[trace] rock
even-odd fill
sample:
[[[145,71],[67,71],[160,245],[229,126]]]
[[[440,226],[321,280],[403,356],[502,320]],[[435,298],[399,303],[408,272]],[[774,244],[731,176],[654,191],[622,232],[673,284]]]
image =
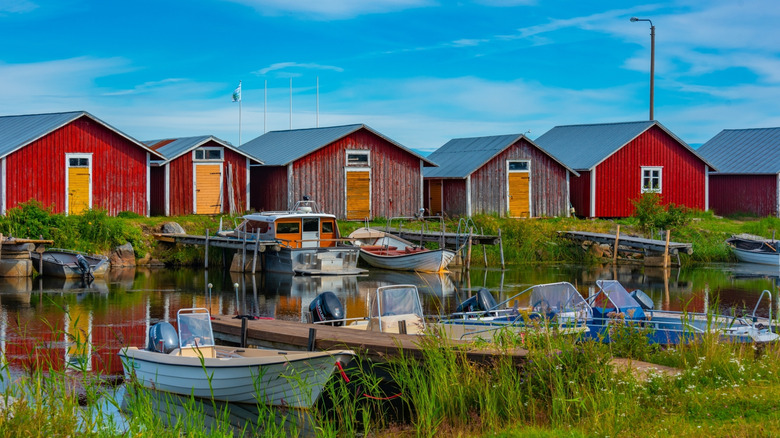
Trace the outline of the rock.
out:
[[[591,245],[588,251],[591,255],[597,258],[599,258],[603,257],[603,251],[600,245]]]
[[[162,225],[162,233],[169,234],[186,234],[186,233],[182,226],[175,222],[167,222]]]
[[[109,260],[112,267],[123,267],[136,266],[135,253],[132,246],[129,242],[125,244],[115,248],[111,253]]]
[[[33,268],[31,259],[18,259],[16,260],[0,260],[0,277],[29,277],[32,273]]]

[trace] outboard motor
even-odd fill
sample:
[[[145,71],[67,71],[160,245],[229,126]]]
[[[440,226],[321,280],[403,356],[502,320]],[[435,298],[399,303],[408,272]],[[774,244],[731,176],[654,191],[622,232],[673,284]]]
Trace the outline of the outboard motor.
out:
[[[639,304],[643,310],[651,310],[654,308],[654,304],[651,298],[645,293],[638,289],[630,293],[631,297],[635,299]]]
[[[90,266],[88,261],[81,254],[77,254],[76,257],[76,262],[83,276],[89,273],[90,273]]]
[[[332,321],[329,325],[336,326],[344,326],[345,312],[342,304],[336,295],[333,292],[327,291],[320,294],[310,303],[309,310],[312,315],[313,322]]]
[[[496,307],[496,302],[489,290],[485,288],[481,288],[476,294],[463,302],[456,308],[456,313],[465,312],[485,312]]]
[[[160,322],[150,327],[147,350],[167,354],[179,347],[179,343],[178,334],[175,328],[168,322]]]

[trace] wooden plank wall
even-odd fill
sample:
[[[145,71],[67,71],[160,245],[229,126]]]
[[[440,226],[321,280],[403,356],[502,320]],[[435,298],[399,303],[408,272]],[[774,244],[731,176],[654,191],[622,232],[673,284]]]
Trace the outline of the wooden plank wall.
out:
[[[777,175],[727,175],[709,174],[709,208],[719,215],[729,215],[743,213],[747,213],[759,216],[777,216]]]
[[[289,209],[288,202],[287,167],[283,166],[255,166],[251,168],[250,185],[250,208],[256,211],[281,211]]]
[[[583,171],[581,170],[577,172],[581,175],[578,177],[572,175],[570,179],[570,189],[571,203],[575,210],[575,215],[581,217],[591,217],[590,210],[590,199],[591,175],[590,171]]]
[[[157,216],[161,216],[165,215],[165,168],[161,166],[159,167],[150,167],[150,215]]]

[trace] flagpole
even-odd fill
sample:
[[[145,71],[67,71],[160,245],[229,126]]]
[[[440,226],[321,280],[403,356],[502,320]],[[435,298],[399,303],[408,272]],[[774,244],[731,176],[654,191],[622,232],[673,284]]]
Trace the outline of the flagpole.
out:
[[[243,99],[239,98],[239,139],[238,145],[240,148],[241,144],[241,134],[242,104],[242,100]],[[241,82],[240,80],[239,89],[241,88]]]
[[[264,133],[268,132],[267,131],[267,84],[267,80],[265,80],[264,83]]]
[[[289,127],[290,131],[292,128],[292,77],[290,77],[290,104]]]
[[[319,78],[317,75],[316,82],[316,126],[318,129],[319,125]]]

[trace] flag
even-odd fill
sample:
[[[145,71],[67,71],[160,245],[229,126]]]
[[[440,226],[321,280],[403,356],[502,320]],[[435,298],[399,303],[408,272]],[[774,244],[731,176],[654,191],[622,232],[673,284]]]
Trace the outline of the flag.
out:
[[[239,83],[239,86],[233,91],[232,96],[232,101],[235,102],[240,102],[241,100],[241,80]]]

